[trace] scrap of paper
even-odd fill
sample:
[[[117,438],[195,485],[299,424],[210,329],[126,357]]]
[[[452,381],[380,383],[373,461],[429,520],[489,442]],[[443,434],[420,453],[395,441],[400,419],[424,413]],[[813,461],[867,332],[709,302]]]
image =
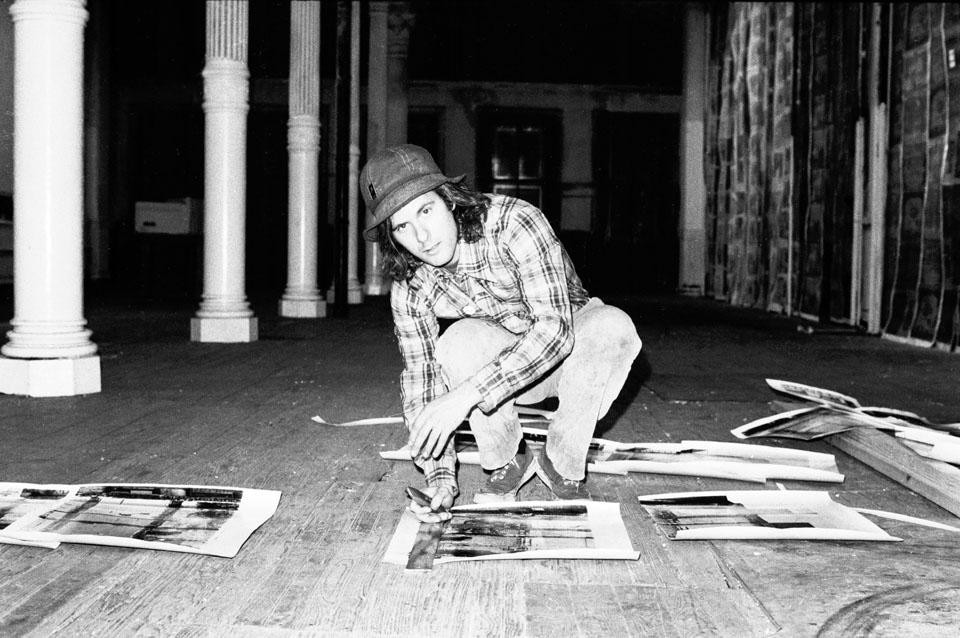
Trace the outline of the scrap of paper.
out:
[[[808,401],[811,405],[760,418],[731,430],[734,436],[741,439],[756,437],[775,437],[792,438],[809,441],[857,428],[872,428],[889,432],[917,453],[925,457],[960,466],[960,423],[934,423],[912,412],[885,407],[862,407],[855,398],[825,389],[774,379],[766,379],[768,385],[777,392]]]
[[[403,424],[404,420],[402,415],[398,415],[383,417],[374,417],[348,421],[344,422],[331,422],[318,415],[311,417],[312,421],[324,425],[335,427],[352,427],[374,425],[386,425]],[[517,410],[520,417],[521,424],[530,423],[541,423],[545,420],[550,420],[554,413],[549,411],[519,406]]]
[[[678,443],[625,443],[604,439],[592,439],[588,453],[588,471],[593,473],[625,475],[631,472],[639,472],[732,479],[762,483],[769,479],[800,480],[841,483],[844,478],[839,472],[833,455],[771,446],[711,441],[682,441]],[[461,464],[480,465],[479,452],[474,438],[470,430],[457,430],[453,436],[458,459]],[[548,431],[542,428],[522,427],[522,433],[528,449],[536,449],[545,444]],[[388,460],[411,461],[410,450],[405,446],[399,449],[379,452],[381,457]]]

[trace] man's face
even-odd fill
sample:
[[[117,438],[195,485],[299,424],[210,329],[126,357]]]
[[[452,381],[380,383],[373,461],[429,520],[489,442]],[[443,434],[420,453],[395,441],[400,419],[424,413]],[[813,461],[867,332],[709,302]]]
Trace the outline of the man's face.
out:
[[[454,271],[459,258],[458,231],[454,217],[444,201],[434,190],[416,198],[393,214],[388,221],[393,238],[419,260],[436,267],[445,267]]]

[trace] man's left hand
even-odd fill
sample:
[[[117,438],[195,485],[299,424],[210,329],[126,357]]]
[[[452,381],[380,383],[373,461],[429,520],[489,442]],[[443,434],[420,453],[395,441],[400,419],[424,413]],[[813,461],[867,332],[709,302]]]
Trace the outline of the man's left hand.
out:
[[[450,510],[458,493],[457,489],[447,486],[440,487],[427,487],[423,491],[426,496],[431,499],[430,506],[420,505],[411,500],[407,508],[422,522],[429,523],[437,523],[449,520],[452,516]]]
[[[442,453],[449,438],[457,427],[465,420],[470,411],[483,398],[471,384],[463,384],[429,402],[411,422],[408,444],[412,458],[438,458]]]

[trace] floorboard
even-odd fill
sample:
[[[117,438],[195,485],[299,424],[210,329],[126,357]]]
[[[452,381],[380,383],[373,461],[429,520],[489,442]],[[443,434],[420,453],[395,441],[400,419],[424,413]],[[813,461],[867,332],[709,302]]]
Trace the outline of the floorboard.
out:
[[[597,499],[618,501],[639,561],[507,561],[446,564],[422,574],[380,562],[404,506],[403,487],[423,483],[413,464],[382,461],[376,453],[401,446],[407,438],[401,425],[337,428],[310,421],[318,414],[331,421],[397,414],[399,360],[385,303],[374,301],[352,310],[348,319],[285,321],[260,308],[261,340],[250,344],[193,344],[187,339],[191,308],[140,309],[108,299],[91,306],[88,318],[101,349],[104,392],[91,396],[40,400],[0,395],[0,436],[4,445],[3,480],[62,483],[106,481],[216,484],[282,490],[277,513],[253,535],[234,559],[67,544],[55,550],[0,545],[0,636],[423,636],[836,636],[880,622],[889,636],[924,628],[930,634],[960,627],[937,610],[960,601],[960,544],[954,534],[893,521],[877,522],[904,543],[774,542],[669,542],[637,503],[638,495],[677,491],[723,489],[778,489],[778,485],[659,475],[591,476],[590,487]],[[960,420],[960,369],[954,356],[853,335],[806,336],[787,320],[693,299],[626,300],[646,345],[623,392],[596,433],[620,441],[732,440],[729,429],[767,414],[774,398],[763,378],[776,377],[837,389],[870,404],[909,409],[936,420]],[[827,489],[837,501],[958,524],[956,517],[842,452],[836,452],[844,484],[779,483],[786,489]],[[461,467],[462,501],[469,501],[483,477],[478,467]],[[772,439],[763,443],[835,453],[829,445]],[[550,498],[547,489],[533,480],[521,493],[525,499]]]

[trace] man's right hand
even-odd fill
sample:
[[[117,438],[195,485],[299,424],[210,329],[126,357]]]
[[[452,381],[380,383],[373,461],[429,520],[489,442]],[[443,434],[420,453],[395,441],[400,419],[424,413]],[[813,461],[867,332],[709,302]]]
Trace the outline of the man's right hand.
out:
[[[422,506],[412,501],[409,502],[408,508],[421,522],[432,523],[436,523],[448,520],[453,516],[449,510],[452,506],[457,495],[453,489],[445,486],[439,487],[427,487],[421,491],[431,499],[430,506]]]

